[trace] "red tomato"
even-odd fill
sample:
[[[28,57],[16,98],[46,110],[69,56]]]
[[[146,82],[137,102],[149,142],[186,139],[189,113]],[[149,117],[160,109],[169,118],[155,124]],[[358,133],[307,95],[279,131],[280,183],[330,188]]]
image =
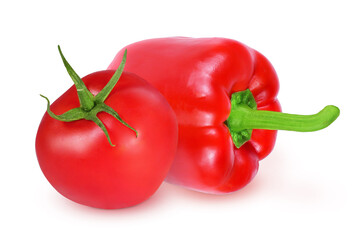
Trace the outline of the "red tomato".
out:
[[[150,197],[158,188],[166,176],[175,154],[177,143],[177,124],[175,114],[163,96],[154,88],[144,80],[134,74],[123,72],[117,84],[106,99],[105,103],[116,111],[121,117],[125,121],[137,131],[138,135],[107,113],[101,112],[97,114],[107,129],[112,142],[116,146],[111,146],[100,127],[93,122],[84,119],[71,122],[62,122],[51,117],[47,112],[41,121],[36,138],[36,151],[39,164],[46,178],[56,190],[64,196],[78,203],[98,208],[112,209],[132,206],[142,202]],[[51,110],[56,114],[61,114],[71,109],[79,107],[79,101],[76,88],[73,86],[51,105]],[[84,83],[94,96],[101,91],[115,72],[111,70],[93,73],[83,78]]]

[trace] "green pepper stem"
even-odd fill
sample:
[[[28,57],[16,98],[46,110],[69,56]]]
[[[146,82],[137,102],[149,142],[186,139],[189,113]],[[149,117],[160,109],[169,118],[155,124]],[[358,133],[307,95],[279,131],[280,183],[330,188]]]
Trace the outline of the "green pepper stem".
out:
[[[261,110],[257,110],[257,105],[253,96],[249,89],[234,93],[231,98],[231,111],[226,123],[230,131],[235,146],[239,148],[243,144],[251,138],[252,130],[255,129],[278,130],[283,130],[303,132],[310,132],[320,130],[327,127],[336,120],[340,113],[340,109],[335,106],[329,105],[316,114],[310,115],[305,115],[291,114],[279,112]]]
[[[335,106],[329,105],[324,108],[316,114],[310,115],[301,115],[261,110],[256,110],[252,109],[246,105],[242,105],[235,109],[231,113],[232,115],[231,120],[228,121],[234,131],[239,131],[247,129],[256,129],[279,130],[283,130],[303,132],[310,132],[320,130],[329,126],[339,115],[339,109]]]

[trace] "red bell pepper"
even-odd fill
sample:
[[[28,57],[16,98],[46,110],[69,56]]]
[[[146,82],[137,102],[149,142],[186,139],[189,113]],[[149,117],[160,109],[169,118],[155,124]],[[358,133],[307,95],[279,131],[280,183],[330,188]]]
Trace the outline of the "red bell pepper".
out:
[[[259,166],[258,162],[271,152],[275,143],[277,130],[308,131],[314,131],[327,127],[339,116],[339,109],[334,106],[327,106],[317,114],[305,116],[281,113],[281,109],[277,97],[279,86],[278,78],[274,69],[270,63],[263,55],[243,44],[233,40],[220,38],[206,38],[200,39],[177,37],[146,40],[129,45],[120,51],[107,69],[116,69],[120,64],[124,50],[128,50],[128,60],[124,70],[133,72],[146,79],[158,89],[166,98],[176,113],[179,126],[179,137],[178,148],[175,160],[167,177],[168,182],[178,184],[196,190],[209,193],[225,193],[235,191],[245,186],[256,174]]]

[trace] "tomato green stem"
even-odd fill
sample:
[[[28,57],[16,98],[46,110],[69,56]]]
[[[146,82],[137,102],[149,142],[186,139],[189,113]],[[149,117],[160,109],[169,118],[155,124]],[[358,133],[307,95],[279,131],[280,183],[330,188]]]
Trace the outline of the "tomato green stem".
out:
[[[60,46],[58,46],[58,50],[62,59],[63,62],[69,75],[73,81],[76,88],[80,103],[81,108],[85,111],[90,111],[94,106],[94,97],[91,93],[87,88],[81,79],[78,75],[70,65],[65,58],[61,50]]]
[[[242,92],[234,93],[231,100],[231,112],[227,120],[227,124],[230,130],[235,145],[239,147],[244,143],[250,139],[252,129],[283,130],[303,132],[310,132],[320,130],[328,126],[337,119],[341,111],[336,106],[328,105],[316,114],[310,115],[305,115],[291,114],[279,112],[256,110],[256,103],[249,89]]]
[[[122,60],[119,66],[114,74],[110,80],[107,84],[95,97],[95,103],[104,102],[112,90],[115,86],[121,75],[124,69],[127,56],[127,50],[125,49]]]
[[[42,95],[39,95],[47,100],[47,111],[50,116],[55,119],[66,122],[70,122],[83,119],[92,121],[100,127],[104,133],[107,139],[111,146],[116,146],[112,144],[108,131],[105,126],[97,116],[98,112],[105,112],[111,115],[119,121],[128,128],[135,132],[137,137],[138,135],[136,130],[124,121],[121,118],[117,112],[109,106],[104,103],[104,102],[118,81],[123,71],[126,60],[127,53],[126,49],[121,63],[110,80],[104,88],[94,97],[88,89],[82,80],[70,65],[65,58],[61,50],[60,46],[57,46],[65,67],[70,76],[73,81],[76,88],[80,104],[80,107],[72,109],[60,115],[57,115],[52,112],[50,108],[50,102],[48,98]]]

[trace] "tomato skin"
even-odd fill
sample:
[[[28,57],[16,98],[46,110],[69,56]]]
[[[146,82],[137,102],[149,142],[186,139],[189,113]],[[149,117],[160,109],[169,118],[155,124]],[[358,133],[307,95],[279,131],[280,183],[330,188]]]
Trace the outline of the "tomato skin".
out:
[[[93,207],[107,209],[114,209],[132,206],[142,202],[150,197],[159,187],[167,175],[175,155],[177,144],[177,124],[175,114],[163,96],[154,88],[144,80],[134,74],[123,72],[118,82],[104,103],[116,111],[124,121],[137,130],[138,136],[130,129],[125,126],[109,114],[102,112],[97,115],[107,128],[114,147],[110,145],[104,133],[94,122],[86,120],[80,120],[72,122],[64,122],[54,119],[45,113],[38,129],[36,140],[36,152],[41,169],[47,179],[58,192],[67,198],[81,204]],[[69,110],[80,106],[75,87],[73,86],[51,105],[51,110],[56,114],[61,114]],[[97,95],[116,71],[108,70],[94,73],[82,78],[85,84],[93,95]]]

